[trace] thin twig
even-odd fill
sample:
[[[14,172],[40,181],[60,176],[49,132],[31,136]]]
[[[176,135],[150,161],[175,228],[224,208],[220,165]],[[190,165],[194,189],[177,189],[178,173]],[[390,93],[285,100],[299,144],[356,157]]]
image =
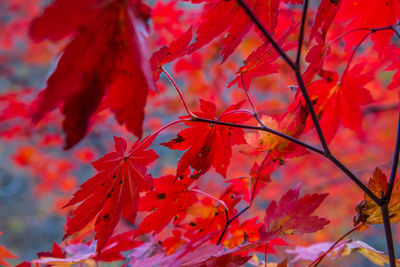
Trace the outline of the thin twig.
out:
[[[242,0],[238,0],[239,5],[241,5],[244,10],[255,24],[258,28],[268,40],[271,44],[277,51],[279,54],[289,66],[293,69],[297,68],[296,67],[295,63],[293,62],[272,37],[267,30],[263,25],[261,22],[251,10],[249,6]]]
[[[369,31],[372,33],[373,33],[384,30],[394,30],[392,29],[400,24],[400,22],[398,22],[389,26],[382,27],[376,28],[357,28],[344,33],[340,35],[333,40],[328,42],[327,45],[328,46],[341,39],[349,34],[359,31]]]
[[[160,132],[166,129],[171,126],[181,122],[190,121],[190,119],[180,119],[167,124],[157,130],[157,131],[143,139],[139,145],[126,156],[128,158],[132,156],[138,149],[146,145],[151,139],[156,137]]]
[[[253,114],[253,115],[260,125],[266,127],[259,117],[258,114],[258,113],[249,95],[248,90],[245,85],[243,78],[243,74],[240,74],[240,77],[243,89],[245,92],[247,98],[251,106],[254,113]]]
[[[264,166],[266,160],[270,154],[270,150],[260,165],[258,169],[258,172],[255,183],[254,182],[252,193],[250,197],[250,202],[248,206],[247,206],[230,219],[229,218],[228,214],[227,209],[225,210],[226,218],[226,223],[222,232],[221,233],[217,243],[217,246],[221,242],[230,224],[235,220],[242,214],[249,209],[250,209],[253,204],[253,201],[255,196],[256,190],[260,176],[261,171]],[[251,187],[251,179],[248,180],[250,180],[249,187]]]
[[[217,202],[222,205],[225,209],[229,211],[229,209],[225,202],[223,200],[219,199],[218,199],[215,197],[203,191],[196,189],[190,189],[189,191],[195,192],[203,195]]]
[[[181,91],[172,77],[164,68],[164,67],[161,66],[161,69],[162,71],[168,78],[173,85],[177,92],[189,116],[194,117],[194,114],[190,111]]]
[[[363,225],[361,224],[358,225],[346,233],[337,240],[330,248],[316,259],[311,263],[307,266],[310,267],[314,267],[318,266],[321,262],[326,256],[328,254],[337,246],[339,242],[341,242],[344,238],[348,236],[352,233],[358,229]]]

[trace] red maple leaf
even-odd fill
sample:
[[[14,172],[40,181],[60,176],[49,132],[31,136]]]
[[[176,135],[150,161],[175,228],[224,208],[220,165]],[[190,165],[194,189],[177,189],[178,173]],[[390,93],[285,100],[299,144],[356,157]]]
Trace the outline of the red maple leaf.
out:
[[[165,64],[171,62],[177,58],[183,56],[189,52],[189,45],[191,41],[192,37],[192,28],[189,28],[189,30],[185,32],[182,36],[175,40],[168,46],[164,46],[157,51],[153,53],[150,60],[151,66],[153,70],[153,73],[155,80],[158,80],[161,72],[161,67]]]
[[[308,151],[302,147],[296,144],[278,136],[268,132],[260,132],[256,133],[250,133],[246,134],[246,142],[254,148],[254,153],[269,151],[269,156],[273,160],[283,160],[303,155],[308,153]],[[294,102],[288,107],[288,111],[284,115],[273,117],[265,116],[261,116],[261,120],[266,126],[295,138],[299,138],[303,133],[305,129],[307,120],[309,113],[308,109],[301,103],[301,97],[298,93]],[[266,161],[271,165],[272,161]]]
[[[148,215],[147,215],[138,227],[136,235],[139,235],[153,231],[155,232],[159,232],[174,218],[179,221],[183,220],[186,215],[186,209],[198,201],[197,200],[196,193],[188,188],[194,180],[186,175],[174,182],[175,178],[172,174],[153,180],[154,189],[141,198],[139,208],[140,211],[153,211]]]
[[[252,79],[255,78],[264,76],[278,72],[278,66],[276,61],[279,57],[279,53],[272,46],[269,42],[267,42],[258,47],[255,51],[253,51],[245,61],[245,64],[235,73],[237,74],[236,78],[229,83],[228,88],[235,84],[236,82],[241,89],[243,87],[240,76],[242,76],[245,88],[247,90],[249,90]],[[298,43],[292,42],[287,42],[288,36],[292,34],[297,27],[291,27],[277,40],[277,44],[281,47],[283,51],[288,51],[296,47]]]
[[[267,232],[272,234],[277,233],[290,234],[297,233],[301,234],[306,233],[311,233],[323,229],[323,227],[330,222],[326,219],[315,216],[311,216],[314,211],[319,207],[322,202],[329,194],[308,194],[299,199],[300,185],[299,185],[294,188],[289,190],[281,199],[278,204],[276,201],[272,201],[266,211],[265,224]]]
[[[328,142],[332,140],[338,129],[341,121],[344,126],[351,129],[360,134],[362,134],[362,123],[363,115],[360,107],[373,101],[370,93],[364,86],[374,79],[370,73],[363,74],[363,64],[359,64],[348,70],[346,76],[340,81],[338,81],[338,75],[333,73],[332,77],[327,80],[318,80],[310,84],[308,88],[313,98],[317,99],[316,110],[321,117],[320,121],[323,131]]]
[[[400,16],[400,4],[399,0],[354,0],[352,1],[343,1],[343,3],[338,14],[338,20],[351,21],[347,24],[345,32],[348,32],[354,29],[365,28],[373,28],[386,27],[396,23]],[[371,38],[374,43],[374,47],[378,53],[382,52],[384,47],[389,43],[394,33],[392,30],[385,30],[374,33]],[[346,49],[350,49],[359,43],[366,33],[366,31],[357,31],[344,37],[346,44]]]
[[[38,121],[47,113],[62,102],[62,112],[65,116],[63,127],[66,134],[66,148],[70,148],[82,139],[86,133],[91,117],[97,110],[103,98],[115,115],[118,122],[123,124],[139,138],[142,134],[142,125],[144,117],[144,108],[148,90],[154,88],[154,84],[144,42],[144,20],[148,15],[148,8],[138,0],[131,4],[126,1],[99,1],[57,0],[44,11],[43,15],[32,22],[30,32],[31,37],[37,41],[45,39],[58,40],[75,32],[75,37],[66,47],[61,55],[56,68],[47,81],[47,86],[36,101],[34,110],[33,121]]]
[[[191,127],[181,131],[177,138],[162,144],[172,149],[183,150],[187,150],[181,158],[178,164],[176,177],[180,177],[191,166],[195,171],[194,175],[199,176],[207,172],[213,166],[219,174],[225,177],[232,155],[232,150],[231,146],[245,143],[242,129],[200,122],[186,122],[186,125]],[[248,120],[252,115],[247,112],[238,110],[244,102],[233,105],[226,110],[216,119],[216,105],[212,102],[200,99],[200,106],[201,112],[195,112],[196,116],[203,118],[222,121],[232,123],[242,123]]]
[[[141,142],[137,141],[128,152],[127,148],[127,144],[125,140],[118,137],[114,137],[115,145],[115,152],[108,153],[98,160],[92,163],[94,167],[98,172],[95,176],[86,181],[65,206],[66,207],[82,202],[72,213],[73,217],[67,222],[66,229],[65,238],[80,230],[96,217],[95,226],[96,235],[95,238],[98,242],[97,251],[100,252],[107,242],[120,219],[121,215],[129,222],[134,224],[138,208],[139,192],[150,190],[152,182],[150,177],[146,175],[146,166],[159,157],[153,150],[145,150],[152,142],[153,137],[145,139]]]
[[[322,0],[318,7],[318,9],[311,29],[310,38],[310,43],[314,38],[317,34],[318,31],[320,31],[321,35],[325,38],[328,31],[332,23],[336,16],[337,12],[338,12],[342,1],[340,0]]]
[[[211,41],[215,38],[225,33],[222,42],[222,49],[221,54],[223,57],[222,62],[224,62],[233,52],[240,43],[245,34],[249,31],[253,23],[252,21],[239,4],[235,1],[228,1],[224,0],[214,1],[206,1],[195,1],[198,2],[205,2],[200,24],[196,31],[197,34],[195,42],[191,46],[191,52],[195,51]],[[277,19],[279,11],[279,0],[271,0],[267,1],[261,0],[249,0],[247,2],[256,15],[268,30],[273,33],[278,21]]]

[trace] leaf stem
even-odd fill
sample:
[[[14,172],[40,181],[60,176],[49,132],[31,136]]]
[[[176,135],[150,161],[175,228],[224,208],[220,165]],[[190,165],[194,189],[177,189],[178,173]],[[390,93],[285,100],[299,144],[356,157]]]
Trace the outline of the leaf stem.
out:
[[[370,33],[373,33],[384,30],[392,30],[395,28],[393,27],[399,26],[400,22],[398,22],[389,26],[382,27],[376,28],[357,28],[344,33],[340,35],[333,40],[328,42],[327,46],[329,46],[333,43],[341,39],[347,35],[358,31],[370,31]]]
[[[159,129],[155,132],[143,139],[139,145],[126,156],[128,158],[132,156],[138,149],[144,146],[146,147],[147,143],[154,140],[160,132],[166,129],[171,126],[181,122],[190,121],[190,119],[181,119],[169,123],[165,125]]]
[[[212,199],[222,205],[225,209],[229,211],[229,209],[225,202],[223,200],[219,199],[218,199],[215,197],[203,191],[196,189],[191,189],[189,190],[203,195],[211,199]]]
[[[258,113],[249,95],[248,90],[245,86],[245,84],[243,79],[243,75],[241,72],[240,77],[243,89],[245,92],[247,98],[251,106],[254,113],[253,114],[253,115],[258,122],[261,126],[266,127],[259,117],[258,114]]]
[[[221,242],[230,224],[242,214],[246,211],[252,206],[255,195],[256,190],[261,171],[264,165],[266,160],[268,157],[270,153],[270,150],[262,162],[259,167],[258,172],[255,183],[254,184],[251,196],[250,197],[250,202],[248,206],[247,206],[230,219],[228,214],[227,209],[225,210],[226,218],[227,221],[222,232],[221,233],[217,243],[217,246]],[[248,180],[250,181],[249,184],[250,184],[249,187],[251,187],[251,179]]]
[[[161,69],[162,71],[168,78],[173,85],[177,92],[183,104],[185,109],[189,116],[194,117],[196,116],[190,111],[181,91],[174,80],[172,76],[165,70],[163,66],[161,66]]]
[[[346,233],[337,240],[330,248],[316,259],[311,263],[307,266],[310,267],[314,267],[318,266],[321,262],[339,243],[340,242],[346,237],[350,235],[352,233],[360,228],[363,224],[359,224],[359,225],[355,227]]]

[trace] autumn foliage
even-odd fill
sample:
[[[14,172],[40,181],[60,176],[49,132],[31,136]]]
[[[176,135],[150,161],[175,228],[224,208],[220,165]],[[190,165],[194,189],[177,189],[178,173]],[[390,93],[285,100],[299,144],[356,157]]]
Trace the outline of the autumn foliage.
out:
[[[397,173],[400,147],[400,125],[398,119],[398,90],[400,83],[400,0],[319,0],[184,0],[180,1],[108,0],[79,0],[29,1],[10,0],[0,3],[0,40],[0,139],[6,150],[3,155],[10,173],[19,171],[34,179],[29,190],[36,201],[47,201],[48,213],[65,217],[64,233],[35,258],[20,257],[19,266],[93,266],[102,262],[113,262],[117,265],[140,266],[311,266],[369,264],[396,266],[396,244],[400,239],[395,231],[400,220],[400,184]],[[0,265],[11,266],[17,257],[10,246],[0,246]],[[356,252],[365,257],[345,257]],[[0,243],[9,234],[5,228]],[[86,169],[92,163],[91,177]],[[40,69],[44,75],[35,74]]]

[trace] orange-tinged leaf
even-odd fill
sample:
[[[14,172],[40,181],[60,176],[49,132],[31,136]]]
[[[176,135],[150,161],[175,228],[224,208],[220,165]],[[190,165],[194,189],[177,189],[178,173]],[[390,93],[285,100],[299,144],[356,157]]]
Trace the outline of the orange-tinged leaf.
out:
[[[381,209],[366,193],[364,199],[364,200],[357,205],[356,210],[358,214],[354,218],[354,225],[361,223],[365,224],[359,229],[362,230],[367,229],[369,224],[382,224],[383,220],[382,216]],[[376,196],[380,198],[385,195],[388,186],[388,182],[385,174],[378,168],[375,168],[374,174],[371,178],[369,182],[369,188]],[[395,183],[393,189],[391,198],[388,207],[389,211],[389,215],[390,221],[395,223],[400,222],[400,180],[399,178]]]
[[[73,198],[69,201],[65,207],[73,205],[77,203],[82,202],[73,212],[73,217],[67,222],[66,229],[65,238],[82,229],[92,220],[96,217],[95,226],[96,235],[95,238],[98,242],[97,252],[100,252],[111,236],[121,216],[125,218],[130,223],[134,224],[138,207],[139,192],[150,190],[152,182],[150,177],[146,175],[147,165],[159,157],[153,150],[146,150],[152,142],[154,137],[147,138],[140,142],[138,140],[128,151],[126,141],[118,137],[114,137],[115,145],[115,152],[108,153],[98,160],[92,163],[95,169],[99,172],[80,186],[82,187],[75,193]]]
[[[274,159],[282,159],[303,155],[308,153],[305,149],[283,138],[268,132],[260,131],[257,133],[250,133],[246,134],[246,142],[253,147],[256,153],[267,151],[271,152],[270,156]],[[289,108],[285,114],[276,118],[268,116],[261,116],[261,120],[267,127],[298,139],[303,132],[306,126],[306,122],[309,113],[307,108],[299,102],[295,101]]]

